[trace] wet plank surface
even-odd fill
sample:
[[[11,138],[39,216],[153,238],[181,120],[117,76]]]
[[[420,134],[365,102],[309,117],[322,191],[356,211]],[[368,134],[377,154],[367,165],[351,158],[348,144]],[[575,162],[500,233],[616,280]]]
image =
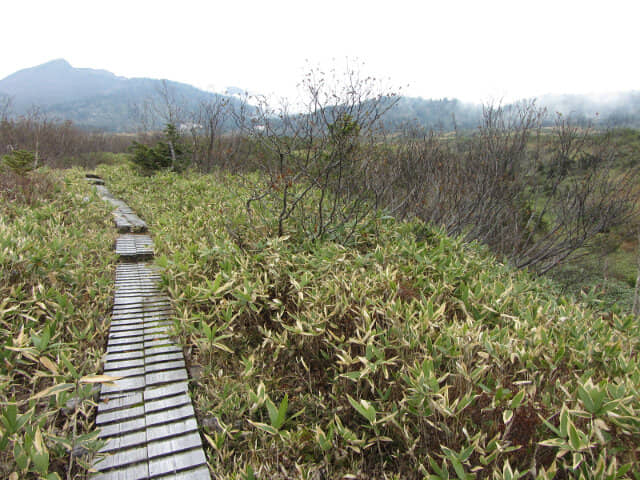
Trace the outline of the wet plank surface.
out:
[[[172,324],[172,312],[169,299],[158,289],[160,275],[154,266],[144,261],[153,257],[153,244],[150,236],[133,233],[147,231],[147,225],[123,202],[113,197],[97,178],[90,178],[100,197],[115,206],[114,217],[117,229],[124,233],[116,240],[116,252],[122,261],[116,266],[115,293],[110,329],[104,362],[104,374],[120,378],[109,384],[102,384],[96,424],[100,430],[99,437],[107,441],[93,465],[96,472],[91,478],[95,480],[180,479],[211,480],[191,400],[188,394],[188,377],[182,350],[166,333]]]

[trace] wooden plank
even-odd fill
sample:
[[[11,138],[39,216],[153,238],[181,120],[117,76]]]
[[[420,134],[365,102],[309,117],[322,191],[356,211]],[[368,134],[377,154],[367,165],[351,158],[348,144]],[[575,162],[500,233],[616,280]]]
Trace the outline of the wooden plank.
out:
[[[173,452],[173,453],[202,447],[201,439],[198,433],[195,432],[176,437],[173,437],[163,440],[151,442],[147,444],[147,455],[149,459],[166,456],[167,452]]]
[[[125,450],[119,450],[110,454],[95,464],[95,468],[102,471],[108,469],[119,468],[133,464],[136,464],[148,460],[147,452],[149,448],[145,445],[143,446]]]
[[[140,367],[132,367],[124,369],[118,370],[116,372],[112,372],[112,376],[117,376],[125,378],[144,375],[147,372],[144,365]],[[118,380],[113,383],[118,383],[123,380]]]
[[[144,329],[145,335],[151,335],[155,333],[161,334],[166,332],[168,327],[172,325],[174,321],[168,320],[158,321],[144,322]]]
[[[165,475],[168,473],[175,473],[195,467],[206,465],[206,460],[202,448],[198,448],[193,450],[149,460],[149,474],[151,477],[161,475]]]
[[[140,358],[106,362],[105,361],[103,369],[105,372],[116,371],[122,369],[132,368],[137,367],[144,367],[145,363],[145,357],[138,357]]]
[[[179,352],[182,353],[182,348],[174,344],[168,344],[170,345],[165,345],[146,348],[144,353],[147,357],[158,354],[171,353]]]
[[[105,425],[100,429],[99,438],[109,438],[118,436],[136,431],[144,431],[147,425],[144,417],[134,419],[116,423]]]
[[[150,365],[156,363],[161,363],[173,361],[178,360],[183,360],[183,355],[181,349],[180,351],[176,351],[169,353],[158,353],[154,355],[147,355],[145,358],[145,364]]]
[[[123,296],[125,295],[115,295],[114,300],[114,305],[138,305],[143,306],[144,302],[144,296],[138,295]]]
[[[192,405],[190,404],[156,412],[147,413],[145,417],[146,425],[149,426],[171,423],[188,418],[194,417],[194,411]]]
[[[191,399],[186,393],[182,393],[174,396],[169,396],[154,400],[145,402],[144,406],[145,412],[150,413],[168,409],[174,407],[178,406],[187,405],[191,403]]]
[[[181,369],[179,370],[174,370],[162,372],[153,373],[149,373],[145,375],[145,382],[147,386],[151,386],[156,385],[167,383],[171,383],[188,379],[188,375],[186,369]]]
[[[111,454],[93,464],[100,472],[90,477],[99,480],[132,480],[154,478],[178,480],[205,480],[210,478],[193,408],[188,392],[188,376],[181,347],[173,342],[167,333],[175,321],[170,299],[159,287],[162,276],[158,267],[141,260],[153,256],[154,246],[150,235],[137,232],[147,232],[147,225],[126,203],[112,196],[104,186],[97,186],[99,195],[114,206],[113,217],[117,228],[123,234],[115,241],[115,249],[121,261],[116,267],[115,290],[112,309],[111,322],[103,368],[105,374],[123,377],[111,384],[102,384],[96,424],[100,428],[99,437],[107,441],[100,452]]]
[[[113,334],[120,332],[127,332],[142,331],[146,328],[144,321],[140,321],[136,322],[126,323],[120,324],[120,323],[113,325],[113,322],[110,328],[110,332]]]
[[[139,446],[146,445],[147,441],[147,434],[146,430],[142,430],[108,438],[105,445],[100,450],[100,452],[108,452]]]
[[[117,346],[136,344],[143,342],[146,338],[145,336],[137,333],[132,336],[114,338],[114,337],[110,336],[108,342],[110,347]]]
[[[135,312],[113,312],[111,316],[112,320],[112,324],[114,320],[118,321],[119,320],[136,320],[144,318],[144,311],[143,311],[139,313]]]
[[[144,351],[141,349],[134,352],[120,352],[108,353],[103,357],[105,362],[110,361],[114,361],[127,360],[139,358],[144,358]]]
[[[144,416],[145,412],[145,406],[140,405],[125,409],[113,410],[106,412],[101,412],[96,415],[96,424],[100,425],[134,419],[134,418]]]
[[[144,347],[145,349],[157,347],[168,346],[172,345],[173,341],[172,343],[169,339],[164,340],[162,339],[160,340],[145,340]]]
[[[115,346],[107,345],[107,354],[115,353],[130,352],[130,351],[141,350],[145,347],[143,343],[133,343],[135,344],[121,345],[113,345]]]
[[[102,395],[100,401],[98,404],[98,413],[105,412],[116,409],[120,409],[129,407],[143,403],[143,392],[134,392],[123,396],[112,398],[108,396],[104,397]]]
[[[140,480],[149,478],[149,469],[147,461],[139,464],[130,466],[123,469],[117,469],[105,473],[101,473],[91,476],[91,480]]]
[[[144,389],[146,382],[145,376],[136,376],[132,377],[129,377],[118,380],[110,384],[102,384],[101,389],[101,395],[108,395],[112,393],[119,392],[126,392]]]
[[[144,401],[146,402],[168,396],[179,394],[188,391],[188,386],[187,382],[178,382],[170,384],[146,389],[143,394]]]
[[[191,469],[180,472],[170,474],[157,477],[153,480],[210,480],[211,478],[209,470],[207,466],[202,466],[195,469]]]
[[[161,363],[145,364],[145,373],[152,373],[156,372],[167,371],[176,369],[185,368],[185,363],[183,359],[175,361]]]
[[[197,431],[197,423],[195,417],[189,417],[178,421],[147,427],[146,433],[147,441],[151,441],[169,437],[188,432]]]

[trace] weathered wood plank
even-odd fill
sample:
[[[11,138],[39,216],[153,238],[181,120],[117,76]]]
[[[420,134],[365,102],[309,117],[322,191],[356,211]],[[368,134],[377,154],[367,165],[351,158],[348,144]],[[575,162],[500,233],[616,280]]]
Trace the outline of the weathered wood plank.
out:
[[[95,464],[95,468],[102,471],[114,468],[119,468],[133,464],[136,464],[148,460],[147,452],[148,448],[145,444],[144,446],[123,450],[116,451],[110,454]]]
[[[145,402],[144,407],[146,413],[151,413],[155,412],[169,409],[173,407],[181,406],[190,404],[191,400],[189,396],[185,393],[183,393],[178,395],[165,397],[158,399],[150,401]]]
[[[197,423],[195,417],[188,417],[174,422],[156,425],[148,427],[146,431],[147,441],[150,441],[162,439],[189,432],[197,431]]]
[[[102,198],[114,205],[113,217],[117,228],[123,234],[115,241],[115,249],[121,260],[116,267],[115,290],[108,341],[103,367],[104,374],[122,377],[111,384],[102,384],[96,424],[100,428],[99,437],[107,441],[100,452],[111,454],[93,464],[99,473],[90,477],[99,480],[106,480],[162,478],[166,480],[210,479],[191,399],[188,394],[188,376],[181,347],[173,342],[167,333],[172,325],[174,316],[170,300],[158,287],[162,277],[157,267],[141,260],[153,256],[154,248],[152,238],[146,233],[148,225],[124,203],[112,196],[105,187],[98,185],[96,189]]]
[[[166,383],[175,382],[188,379],[188,375],[186,369],[178,369],[180,370],[175,370],[152,373],[147,373],[145,376],[145,382],[147,386],[159,385]]]
[[[111,336],[109,338],[109,347],[118,346],[136,344],[145,341],[145,335],[136,334],[132,336],[115,338]]]
[[[143,394],[145,403],[146,402],[164,397],[174,395],[188,391],[188,386],[187,382],[176,382],[171,384],[154,387],[146,389]]]
[[[137,376],[133,377],[129,377],[118,380],[112,383],[108,383],[102,384],[101,389],[101,395],[108,395],[112,393],[121,392],[127,392],[131,391],[144,389],[146,382],[145,376]]]
[[[149,478],[149,469],[147,461],[139,464],[130,466],[126,468],[110,471],[105,473],[101,473],[91,476],[91,480],[141,480]]]
[[[145,355],[149,356],[164,353],[182,352],[181,348],[173,343],[168,344],[159,345],[151,346],[147,346],[145,350]]]
[[[186,366],[184,360],[179,360],[161,363],[154,363],[145,365],[145,373],[165,372],[171,370],[180,369],[184,369]]]
[[[123,369],[138,367],[144,367],[145,363],[145,357],[140,357],[135,359],[116,361],[105,362],[103,369],[105,372],[117,371]]]
[[[98,412],[105,412],[116,409],[120,409],[129,407],[143,403],[143,392],[133,392],[119,397],[101,396],[101,400],[98,404]]]
[[[188,450],[202,446],[201,440],[198,433],[193,432],[181,436],[168,438],[168,439],[151,442],[147,444],[147,455],[149,459],[166,456],[167,452],[178,452]]]
[[[156,476],[171,473],[177,473],[184,470],[199,466],[206,465],[206,461],[202,447],[184,452],[149,460],[149,476]]]
[[[208,467],[202,466],[195,469],[190,469],[182,472],[174,473],[164,476],[157,477],[153,480],[210,480],[210,475]]]
[[[144,358],[144,350],[141,349],[134,352],[120,352],[108,353],[103,357],[105,362],[110,361],[128,360],[133,359],[140,358]]]
[[[147,433],[145,429],[141,431],[138,431],[108,438],[105,445],[100,450],[101,453],[106,452],[110,452],[137,446],[146,446],[147,442]]]
[[[147,425],[145,417],[128,420],[103,426],[100,430],[99,437],[102,438],[107,438],[119,436],[136,431],[144,431]]]
[[[130,420],[134,418],[144,416],[146,407],[140,404],[130,408],[100,412],[96,417],[96,424],[100,425],[127,420]]]
[[[143,350],[145,344],[141,343],[133,343],[135,344],[121,345],[108,345],[107,350],[107,354],[115,353],[128,352],[138,350]]]

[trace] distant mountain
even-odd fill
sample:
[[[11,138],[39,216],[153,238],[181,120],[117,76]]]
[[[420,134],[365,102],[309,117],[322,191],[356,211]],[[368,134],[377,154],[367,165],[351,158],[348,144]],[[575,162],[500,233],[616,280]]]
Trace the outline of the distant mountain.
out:
[[[204,91],[183,83],[146,78],[131,78],[119,77],[108,71],[73,67],[65,60],[57,59],[38,66],[21,70],[0,80],[0,97],[11,97],[14,114],[22,115],[35,105],[50,118],[72,121],[82,127],[111,131],[133,131],[142,126],[141,118],[145,116],[147,128],[163,128],[163,121],[158,116],[154,118],[148,115],[150,103],[163,104],[160,92],[168,91],[185,114],[194,111],[202,101],[225,99],[233,106],[239,104],[238,96],[245,92],[242,88],[228,87],[225,95]],[[625,126],[640,127],[640,90],[606,95],[547,95],[538,99],[537,104],[546,108],[550,113],[561,112],[583,123],[593,122],[602,126]],[[385,123],[393,129],[408,123],[430,129],[449,131],[456,127],[463,129],[473,129],[482,122],[482,109],[480,105],[462,102],[456,99],[427,99],[402,96],[397,103],[384,117]],[[554,118],[550,114],[546,123],[552,123]],[[226,128],[234,128],[229,118]]]
[[[74,68],[66,60],[57,59],[38,66],[21,70],[0,80],[0,95],[11,97],[14,114],[23,115],[35,106],[49,117],[64,120],[70,120],[83,127],[112,131],[131,131],[140,126],[140,118],[145,115],[148,121],[147,126],[154,128],[163,127],[161,118],[151,118],[144,110],[152,101],[157,105],[163,103],[159,93],[165,89],[180,105],[183,112],[193,111],[201,101],[224,98],[233,104],[239,100],[200,90],[190,85],[172,81],[143,78],[126,78],[117,76],[108,71],[85,68]]]
[[[445,131],[450,131],[455,128],[468,129],[477,127],[482,119],[482,109],[480,105],[462,102],[456,99],[427,99],[412,97],[400,97],[396,105],[386,113],[384,120],[387,125],[394,127],[406,124],[418,125],[424,128]]]
[[[594,95],[545,95],[536,99],[528,99],[527,103],[535,100],[536,107],[547,109],[547,114],[543,122],[544,125],[554,125],[557,113],[561,113],[565,118],[570,117],[574,123],[599,127],[631,127],[640,128],[640,90],[608,94]],[[455,127],[462,129],[473,129],[482,123],[483,115],[483,106],[476,104],[462,102],[456,99],[445,98],[440,100],[406,97],[401,97],[398,102],[385,116],[385,122],[392,126],[408,123],[435,130],[451,131]],[[505,108],[512,106],[507,104]]]
[[[91,96],[107,94],[124,87],[127,80],[104,70],[98,70],[73,68],[66,60],[57,59],[38,66],[21,70],[0,81],[0,91],[14,98],[14,105],[16,109],[23,110],[35,104],[43,107]]]
[[[583,122],[591,122],[603,126],[618,127],[616,126],[640,127],[640,91],[629,91],[612,93],[579,95],[575,94],[557,95],[545,95],[536,100],[539,105],[546,108],[551,113],[559,112],[566,116],[570,116],[575,120]]]

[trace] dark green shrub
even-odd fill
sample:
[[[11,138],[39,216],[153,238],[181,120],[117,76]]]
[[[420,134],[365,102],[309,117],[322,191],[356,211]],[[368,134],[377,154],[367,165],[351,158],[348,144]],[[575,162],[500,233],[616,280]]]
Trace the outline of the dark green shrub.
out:
[[[169,169],[175,171],[182,171],[188,166],[189,160],[188,156],[189,152],[174,124],[167,124],[164,133],[165,140],[158,142],[155,146],[151,147],[135,141],[129,150],[133,153],[132,161],[145,173],[149,174],[162,169]]]
[[[5,165],[14,172],[20,175],[26,175],[27,173],[35,168],[35,155],[33,152],[26,150],[16,150],[11,153],[2,157],[3,164]]]

